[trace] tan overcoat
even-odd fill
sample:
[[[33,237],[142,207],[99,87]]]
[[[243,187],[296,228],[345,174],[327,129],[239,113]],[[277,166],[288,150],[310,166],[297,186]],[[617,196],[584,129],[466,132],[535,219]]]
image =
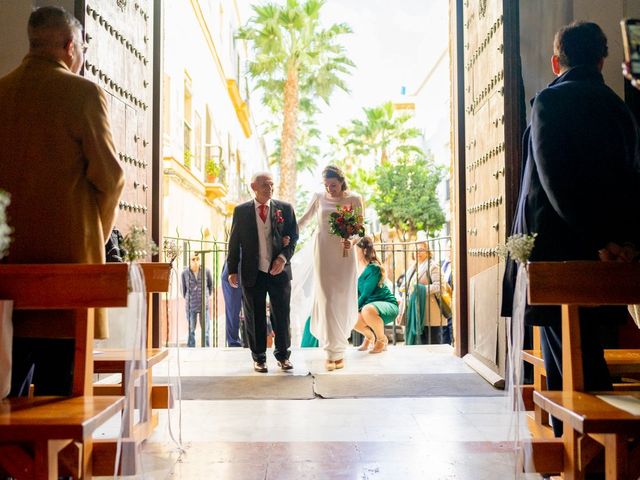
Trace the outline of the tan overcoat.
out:
[[[124,173],[118,162],[109,123],[106,93],[96,84],[71,72],[64,63],[48,57],[28,54],[19,67],[0,80],[0,187],[11,194],[11,204],[8,209],[9,223],[14,228],[13,239],[6,261],[10,263],[103,263],[105,258],[105,244],[115,221],[116,210],[124,185]],[[96,337],[104,337],[104,325],[96,323]]]

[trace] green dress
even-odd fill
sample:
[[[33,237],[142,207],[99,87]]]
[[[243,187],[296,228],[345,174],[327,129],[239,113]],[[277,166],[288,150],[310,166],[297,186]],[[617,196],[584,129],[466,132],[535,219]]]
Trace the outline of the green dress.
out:
[[[385,324],[392,323],[396,318],[399,312],[397,300],[386,284],[379,285],[381,277],[381,271],[379,265],[371,263],[363,270],[358,279],[358,311],[361,311],[364,306],[370,304],[374,306]]]
[[[426,286],[421,284],[417,284],[410,296],[407,305],[405,336],[405,345],[417,345],[422,344],[421,338],[424,328],[423,316],[419,313],[425,311],[426,297]]]
[[[310,328],[310,324],[311,316],[309,316],[306,321],[305,324],[301,342],[301,348],[313,348],[319,346],[319,342],[317,338],[311,333]]]

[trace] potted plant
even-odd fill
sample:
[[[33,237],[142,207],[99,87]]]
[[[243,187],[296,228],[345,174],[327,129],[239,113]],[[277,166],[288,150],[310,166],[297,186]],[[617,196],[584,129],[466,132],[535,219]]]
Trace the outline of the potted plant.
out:
[[[220,174],[221,168],[220,164],[213,159],[214,158],[209,158],[205,163],[205,167],[206,179],[207,183],[214,183]]]

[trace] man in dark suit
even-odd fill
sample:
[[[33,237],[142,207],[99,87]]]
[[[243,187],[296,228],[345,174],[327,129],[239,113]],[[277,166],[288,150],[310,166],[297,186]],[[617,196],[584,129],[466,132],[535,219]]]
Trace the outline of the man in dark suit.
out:
[[[534,98],[532,105],[531,122],[524,135],[524,165],[520,193],[512,233],[538,233],[530,261],[590,260],[622,258],[640,243],[640,183],[639,136],[633,116],[622,100],[605,84],[601,72],[608,50],[606,37],[598,25],[586,22],[575,22],[560,29],[555,38],[552,68],[557,78]],[[611,332],[614,317],[620,316],[617,310],[587,309],[582,316],[582,341],[585,385],[588,390],[610,390],[612,386],[603,353],[602,338],[603,327]],[[562,390],[560,307],[527,307],[525,311],[525,324],[541,326],[541,342],[549,390]],[[502,316],[511,317],[516,268],[512,260],[507,265],[504,278]],[[560,422],[554,421],[554,433],[560,437],[562,430]]]
[[[290,260],[294,252],[298,236],[298,229],[293,207],[288,203],[272,199],[274,182],[271,174],[266,171],[253,175],[251,185],[255,198],[250,201],[237,206],[234,211],[229,243],[229,251],[227,262],[230,284],[235,288],[239,287],[238,276],[238,267],[241,272],[243,302],[248,340],[254,362],[254,370],[261,373],[267,372],[266,357],[267,334],[266,315],[266,295],[270,298],[271,321],[275,335],[275,347],[274,354],[282,370],[290,370],[294,367],[289,360],[291,339],[289,326],[290,320],[291,269]]]

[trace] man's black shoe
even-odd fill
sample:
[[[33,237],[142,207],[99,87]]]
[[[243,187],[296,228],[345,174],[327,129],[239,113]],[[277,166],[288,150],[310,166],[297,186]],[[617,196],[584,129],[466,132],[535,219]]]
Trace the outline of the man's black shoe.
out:
[[[268,368],[267,367],[266,362],[254,362],[254,370],[257,372],[262,373],[266,373],[268,372]]]
[[[291,370],[294,368],[291,362],[287,359],[284,360],[280,361],[277,362],[277,363],[279,367],[283,370],[288,371],[286,370]]]

